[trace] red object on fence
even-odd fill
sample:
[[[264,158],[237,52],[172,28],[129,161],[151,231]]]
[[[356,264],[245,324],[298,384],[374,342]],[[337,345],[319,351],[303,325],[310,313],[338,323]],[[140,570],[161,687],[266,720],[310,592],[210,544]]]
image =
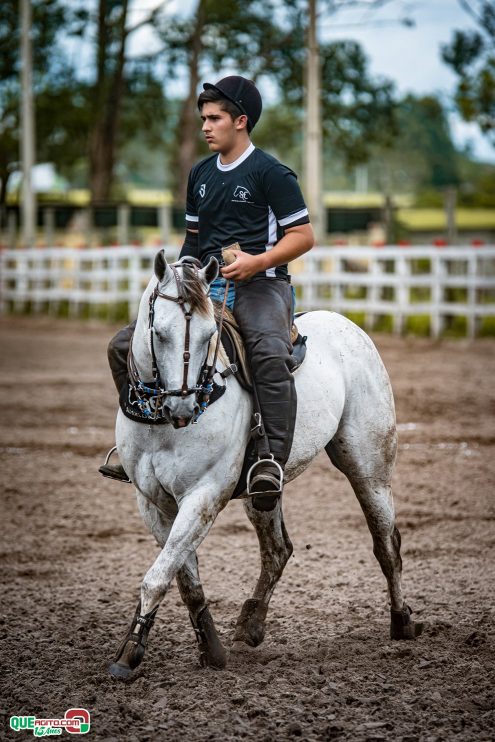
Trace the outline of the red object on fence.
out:
[[[477,248],[481,247],[485,245],[485,243],[483,240],[479,239],[473,239],[471,243],[472,247]]]
[[[444,239],[440,238],[439,239],[435,239],[432,244],[436,247],[444,247],[448,246],[448,242]]]
[[[398,242],[398,246],[403,247],[409,247],[411,246],[411,242],[407,240],[399,240]]]
[[[381,248],[385,247],[385,242],[383,241],[377,240],[372,243],[373,248],[374,247],[377,248]]]

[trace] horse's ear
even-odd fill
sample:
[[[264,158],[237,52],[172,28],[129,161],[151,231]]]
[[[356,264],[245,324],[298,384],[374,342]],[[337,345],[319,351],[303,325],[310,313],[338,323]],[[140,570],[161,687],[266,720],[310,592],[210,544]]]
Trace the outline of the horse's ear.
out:
[[[219,263],[215,257],[211,257],[206,267],[199,271],[199,273],[203,279],[208,283],[206,284],[211,284],[214,279],[218,276],[219,272]]]
[[[165,251],[162,249],[155,255],[154,267],[154,271],[159,283],[164,283],[166,275],[171,270],[167,263],[165,255]]]

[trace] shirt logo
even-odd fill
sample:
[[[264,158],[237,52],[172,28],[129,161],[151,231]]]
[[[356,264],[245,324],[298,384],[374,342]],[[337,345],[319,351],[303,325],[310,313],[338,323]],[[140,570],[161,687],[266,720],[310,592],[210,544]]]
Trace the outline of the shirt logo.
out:
[[[206,192],[206,184],[204,183],[200,185],[199,192],[201,197],[204,197]]]
[[[248,189],[242,186],[237,185],[234,191],[233,195],[235,200],[246,203],[252,202],[252,197]]]

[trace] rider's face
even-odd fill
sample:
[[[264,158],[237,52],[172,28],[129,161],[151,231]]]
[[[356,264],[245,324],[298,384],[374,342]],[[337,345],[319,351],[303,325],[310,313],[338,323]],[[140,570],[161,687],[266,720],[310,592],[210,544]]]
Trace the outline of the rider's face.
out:
[[[201,112],[201,117],[203,121],[202,130],[210,150],[221,154],[225,154],[232,150],[237,144],[239,134],[245,127],[242,121],[242,115],[233,121],[229,113],[223,110],[219,103],[209,102],[203,105]]]

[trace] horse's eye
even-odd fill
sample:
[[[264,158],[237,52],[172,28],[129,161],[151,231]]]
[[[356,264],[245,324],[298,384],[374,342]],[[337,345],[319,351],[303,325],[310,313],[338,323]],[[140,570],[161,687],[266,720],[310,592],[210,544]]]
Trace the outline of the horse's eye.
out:
[[[163,332],[160,331],[155,328],[153,328],[153,332],[155,337],[157,340],[157,341],[164,342],[166,341],[166,337]]]

